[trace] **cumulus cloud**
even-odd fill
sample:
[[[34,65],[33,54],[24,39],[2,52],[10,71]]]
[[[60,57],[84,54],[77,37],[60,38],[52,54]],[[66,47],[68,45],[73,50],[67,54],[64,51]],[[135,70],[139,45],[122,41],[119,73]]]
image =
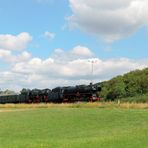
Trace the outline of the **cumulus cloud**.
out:
[[[44,31],[44,37],[45,37],[49,40],[51,40],[55,38],[55,33],[49,32],[50,31],[46,31],[45,33]]]
[[[37,87],[42,88],[47,87],[52,88],[58,86],[70,85],[85,84],[89,84],[89,82],[93,79],[94,82],[100,82],[100,81],[109,79],[117,75],[136,69],[141,69],[147,66],[148,66],[148,61],[142,62],[144,61],[136,61],[128,59],[120,58],[121,59],[116,59],[102,60],[98,58],[92,59],[77,59],[70,61],[66,62],[66,64],[61,64],[54,59],[50,58],[43,60],[42,60],[38,58],[34,58],[30,60],[30,61],[18,63],[13,66],[11,70],[13,77],[13,75],[17,75],[17,77],[18,85],[25,84],[30,87]],[[88,60],[94,60],[98,61],[94,64],[94,73],[93,77],[92,79],[91,71],[91,63],[88,62]]]
[[[32,39],[31,35],[30,34],[26,32],[23,32],[17,35],[6,34],[0,35],[0,60],[3,61],[7,62],[7,64],[10,63],[8,64],[13,64],[17,62],[24,61],[26,61],[30,59],[31,58],[31,54],[28,52],[24,50]]]
[[[93,54],[90,49],[89,49],[86,47],[80,46],[76,46],[76,48],[75,46],[71,52],[73,54],[78,56],[91,57],[93,56]]]
[[[69,17],[68,18],[70,26],[71,27],[78,28],[83,31],[96,36],[100,38],[100,37],[109,42],[110,42],[129,36],[141,27],[147,25],[148,21],[147,22],[148,18],[147,14],[148,12],[147,6],[148,8],[148,1],[146,0],[95,0],[69,0],[70,6],[71,9],[73,14]]]
[[[23,32],[17,35],[5,34],[0,34],[0,49],[11,50],[22,50],[26,48],[28,44],[32,39],[32,38],[30,34],[26,32]]]
[[[7,71],[0,71],[1,78],[0,81],[0,85],[6,88],[15,89],[20,89],[24,87],[29,88],[53,88],[57,86],[63,86],[83,84],[89,84],[92,79],[94,82],[98,82],[109,79],[117,75],[119,75],[132,70],[148,67],[148,60],[134,60],[126,58],[111,59],[105,60],[96,57],[95,58],[90,49],[82,46],[84,49],[86,48],[89,54],[79,55],[75,56],[75,49],[79,53],[76,49],[83,49],[77,47],[81,47],[81,46],[77,46],[72,49],[66,52],[62,49],[55,49],[54,53],[46,59],[42,59],[38,57],[31,57],[31,55],[25,51],[20,55],[20,59],[11,65]],[[93,66],[94,66],[94,72],[92,77],[91,68],[92,64],[88,61],[92,61],[92,60],[96,61]],[[0,56],[2,54],[7,56],[9,53],[0,52]],[[22,59],[28,59],[26,60],[20,60]]]
[[[51,56],[54,60],[55,58],[57,62],[65,64],[65,62],[66,62],[77,59],[83,59],[87,58],[94,57],[94,53],[90,50],[92,49],[86,48],[88,47],[78,45],[78,46],[75,47],[67,52],[63,51],[65,50],[59,48],[54,50],[54,52],[52,56]]]
[[[31,54],[29,52],[25,51],[22,52],[17,54],[18,55],[13,54],[12,51],[1,49],[0,50],[0,59],[7,62],[12,64],[13,63],[19,62],[22,61],[26,61],[30,59],[31,58]]]
[[[11,51],[3,50],[5,49],[0,49],[0,58],[6,58],[10,56],[11,55]]]

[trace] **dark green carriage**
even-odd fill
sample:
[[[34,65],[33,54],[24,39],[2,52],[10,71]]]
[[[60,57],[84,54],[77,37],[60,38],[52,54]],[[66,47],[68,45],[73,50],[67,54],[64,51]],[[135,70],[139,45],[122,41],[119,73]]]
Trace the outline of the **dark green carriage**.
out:
[[[0,102],[1,104],[12,103],[19,103],[19,95],[15,94],[11,95],[0,95]]]

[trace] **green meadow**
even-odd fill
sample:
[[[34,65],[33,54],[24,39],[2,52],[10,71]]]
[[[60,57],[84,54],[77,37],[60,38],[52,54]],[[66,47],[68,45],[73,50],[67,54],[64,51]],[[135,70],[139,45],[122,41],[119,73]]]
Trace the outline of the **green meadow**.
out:
[[[26,108],[22,109],[16,108],[0,108],[0,148],[148,148],[148,109],[136,109],[114,108],[94,107],[59,107],[43,108]]]

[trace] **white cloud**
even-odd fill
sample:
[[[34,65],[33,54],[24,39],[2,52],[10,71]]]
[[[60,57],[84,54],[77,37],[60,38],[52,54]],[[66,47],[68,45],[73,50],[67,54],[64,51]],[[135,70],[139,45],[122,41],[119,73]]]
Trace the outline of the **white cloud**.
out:
[[[83,31],[96,36],[100,38],[100,37],[109,42],[110,42],[129,36],[141,27],[147,25],[148,23],[148,14],[147,16],[148,11],[147,6],[148,8],[148,1],[146,0],[94,0],[69,0],[70,6],[73,13],[68,19],[71,27],[78,28]]]
[[[53,55],[51,57],[54,59],[56,59],[56,63],[57,62],[65,64],[65,62],[67,62],[71,60],[79,59],[83,59],[87,58],[94,57],[94,53],[88,48],[87,47],[78,45],[78,46],[75,47],[67,52],[66,52],[62,49],[55,49]]]
[[[75,49],[80,46],[77,46],[67,52],[61,49],[56,49],[53,54],[48,57],[50,58],[44,59],[43,59],[36,57],[31,57],[31,55],[25,51],[21,54],[19,55],[20,59],[13,63],[7,71],[0,71],[1,78],[0,81],[0,85],[4,88],[16,89],[20,89],[24,87],[35,88],[53,88],[57,86],[72,85],[85,84],[89,84],[92,78],[91,71],[91,65],[90,60],[95,60],[96,62],[94,65],[94,73],[93,78],[94,82],[98,82],[100,81],[109,79],[117,75],[137,69],[141,69],[145,67],[148,67],[148,61],[147,59],[143,60],[134,60],[126,58],[110,59],[106,60],[102,60],[98,58],[90,57],[75,56],[76,55],[71,53]],[[9,55],[9,53],[6,53],[0,52],[0,55]],[[88,50],[91,54],[91,50],[86,48]],[[68,58],[63,58],[66,57]]]
[[[45,33],[44,31],[44,37],[45,37],[49,40],[51,40],[55,38],[55,33],[49,32],[50,31],[46,31]]]
[[[3,50],[5,49],[0,49],[0,58],[6,58],[10,56],[11,55],[11,51]]]
[[[31,54],[29,52],[25,51],[24,50],[32,39],[31,35],[28,34],[30,33],[23,32],[19,34],[15,36],[16,35],[6,34],[0,35],[0,60],[7,62],[11,64],[13,64],[17,62],[29,60],[31,58]]]
[[[91,57],[93,56],[93,54],[90,49],[89,49],[86,47],[81,46],[77,46],[74,48],[73,49],[71,52],[73,54],[78,56]]]
[[[26,48],[28,44],[32,39],[32,38],[29,33],[25,32],[23,32],[19,34],[15,36],[16,35],[6,34],[0,34],[0,49],[11,50],[22,50]]]
[[[16,55],[13,54],[12,51],[1,49],[0,50],[0,59],[7,62],[12,64],[13,63],[19,62],[22,61],[26,61],[30,59],[31,58],[31,54],[29,52],[25,51],[23,51],[23,52]]]
[[[20,60],[18,61],[26,61],[30,59],[31,58],[31,54],[28,52],[27,51],[23,51],[17,58]]]

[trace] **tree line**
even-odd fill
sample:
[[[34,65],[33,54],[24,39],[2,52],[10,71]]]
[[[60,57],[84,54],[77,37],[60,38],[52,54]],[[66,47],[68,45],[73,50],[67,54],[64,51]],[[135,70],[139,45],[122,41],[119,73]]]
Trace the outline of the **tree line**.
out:
[[[118,99],[127,98],[133,97],[140,96],[144,95],[147,96],[147,102],[148,100],[148,68],[146,68],[142,70],[138,70],[132,71],[121,76],[119,76],[115,77],[108,81],[105,81],[101,83],[102,89],[100,96],[104,98],[105,100],[109,100],[113,101]]]

